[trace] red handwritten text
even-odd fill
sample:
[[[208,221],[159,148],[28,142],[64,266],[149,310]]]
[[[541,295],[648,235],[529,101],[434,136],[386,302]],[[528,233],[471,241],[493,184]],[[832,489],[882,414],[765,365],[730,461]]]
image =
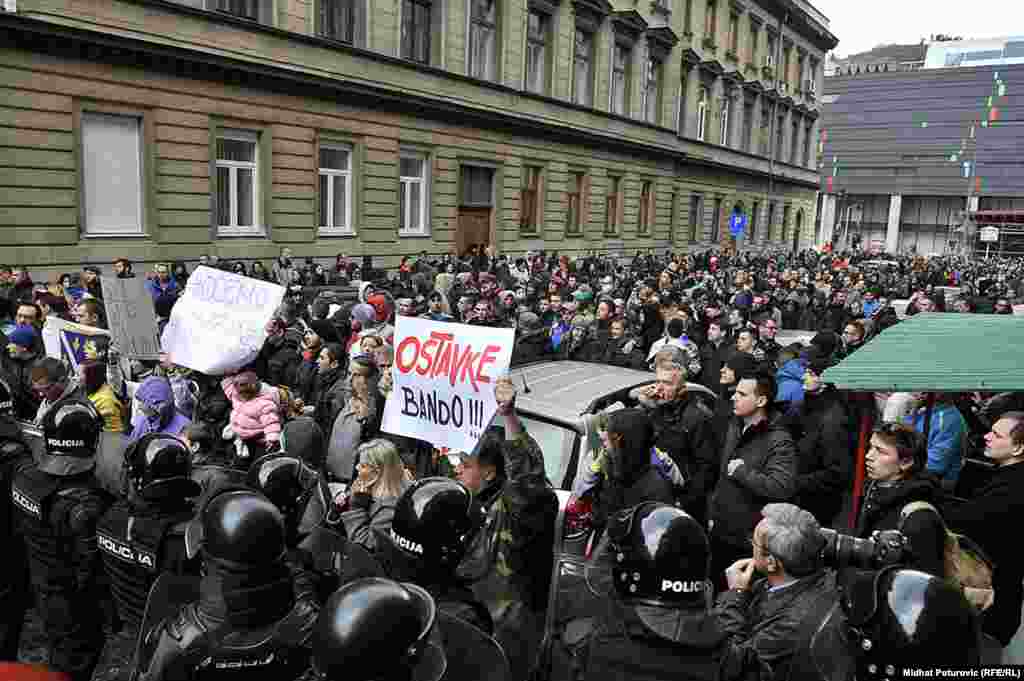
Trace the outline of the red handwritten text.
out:
[[[487,345],[482,352],[474,352],[471,344],[462,345],[456,343],[454,334],[434,331],[424,342],[414,336],[408,336],[401,341],[396,349],[395,358],[395,365],[401,373],[407,374],[414,370],[421,376],[432,378],[446,375],[451,385],[469,382],[475,392],[479,392],[478,383],[491,383],[491,378],[483,372],[485,367],[496,362],[496,355],[502,348],[497,345]]]

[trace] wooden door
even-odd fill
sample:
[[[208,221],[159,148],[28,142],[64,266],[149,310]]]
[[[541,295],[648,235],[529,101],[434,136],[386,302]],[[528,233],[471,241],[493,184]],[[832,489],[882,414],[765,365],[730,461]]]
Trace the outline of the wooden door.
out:
[[[466,253],[471,246],[477,244],[485,246],[490,244],[491,207],[472,207],[460,206],[459,210],[456,237],[457,251],[459,255]]]

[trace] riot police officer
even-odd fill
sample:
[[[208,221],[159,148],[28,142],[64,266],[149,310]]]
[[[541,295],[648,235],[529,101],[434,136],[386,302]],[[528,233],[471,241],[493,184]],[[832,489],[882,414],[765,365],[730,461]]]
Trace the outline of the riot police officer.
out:
[[[201,486],[190,478],[191,455],[181,440],[168,434],[155,433],[144,436],[125,450],[126,497],[113,505],[97,524],[97,541],[122,628],[118,635],[108,641],[98,678],[112,680],[127,678],[130,668],[127,664],[131,658],[150,589],[160,573],[198,575],[198,561],[187,561],[184,537],[186,524],[193,516],[192,499],[199,495]]]
[[[608,595],[605,614],[574,655],[578,674],[589,680],[670,679],[719,679],[756,678],[760,666],[754,658],[730,650],[725,636],[711,610],[710,549],[706,534],[696,520],[681,509],[659,502],[646,502],[610,517],[606,540],[595,565],[588,570],[588,580],[596,591]]]
[[[225,488],[209,499],[186,528],[186,550],[190,557],[202,552],[204,578],[190,592],[184,588],[163,589],[175,583],[164,575],[153,585],[140,635],[136,666],[139,681],[162,679],[223,679],[234,671],[244,676],[279,679],[294,678],[308,667],[308,643],[317,615],[316,603],[296,597],[291,574],[285,562],[285,524],[281,513],[268,498],[252,490]],[[176,601],[168,595],[172,593],[186,598]]]
[[[493,622],[487,607],[478,600],[468,585],[459,580],[455,571],[465,555],[470,536],[485,518],[482,509],[474,503],[470,491],[462,484],[449,478],[431,477],[416,481],[406,489],[397,501],[390,531],[386,534],[378,530],[378,556],[390,578],[416,583],[426,589],[436,601],[439,609],[470,623],[489,635],[493,633]]]
[[[33,590],[47,639],[50,666],[67,673],[76,681],[89,681],[102,645],[102,629],[95,584],[98,568],[95,525],[112,501],[93,476],[103,420],[90,401],[71,398],[57,401],[42,419],[45,450],[36,464],[25,467],[16,474],[11,489],[11,498],[19,520],[19,529],[26,546]]]
[[[321,611],[313,638],[312,678],[322,681],[443,681],[501,681],[508,678],[508,666],[500,646],[491,638],[460,619],[439,610],[430,594],[420,586],[379,578],[365,578],[346,584],[330,597]]]
[[[10,503],[1,503],[0,508],[0,541],[4,547],[4,557],[0,564],[0,660],[17,660],[18,647],[27,601],[26,589],[28,576],[23,541],[15,532],[13,508]],[[0,486],[6,499],[10,499],[12,481],[17,470],[31,464],[31,453],[23,439],[20,429],[14,419],[15,409],[13,402],[14,396],[7,382],[0,378]]]

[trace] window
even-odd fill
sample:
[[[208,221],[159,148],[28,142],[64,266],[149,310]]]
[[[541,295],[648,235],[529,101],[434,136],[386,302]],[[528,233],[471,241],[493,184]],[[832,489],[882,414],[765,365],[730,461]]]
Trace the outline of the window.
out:
[[[747,239],[750,243],[754,242],[756,237],[760,207],[758,202],[753,203],[749,220],[749,227]]]
[[[783,209],[781,236],[781,240],[785,242],[789,239],[787,233],[790,227],[791,217],[791,205],[785,205]]]
[[[593,55],[593,35],[594,34],[576,27],[574,43],[574,66],[573,89],[573,103],[580,105],[591,106],[593,102],[593,75],[592,71]]]
[[[726,94],[722,99],[722,103],[720,121],[720,142],[722,146],[729,146],[731,141],[729,137],[729,130],[731,106],[731,98]]]
[[[679,136],[686,136],[686,131],[688,114],[687,109],[687,94],[690,76],[689,69],[684,65],[681,77],[679,94],[677,127]]]
[[[696,243],[700,238],[700,225],[702,224],[703,202],[703,196],[699,194],[692,194],[690,198],[689,219],[690,236],[689,240]]]
[[[673,189],[670,199],[670,206],[669,237],[673,242],[675,239],[676,231],[678,228],[678,189]]]
[[[684,22],[683,26],[684,34],[692,35],[692,20],[693,0],[685,0],[684,15]]]
[[[769,140],[771,114],[770,107],[763,100],[762,106],[760,154],[763,156],[768,156],[770,147],[770,138]]]
[[[426,64],[430,64],[431,52],[431,39],[432,5],[430,0],[402,0],[401,51],[402,58]]]
[[[522,170],[520,196],[520,232],[534,233],[538,231],[539,216],[541,212],[540,192],[541,188],[541,167],[524,166]]]
[[[576,234],[580,233],[584,222],[583,215],[585,208],[586,172],[570,172],[567,196],[566,232]]]
[[[212,4],[212,9],[255,21],[259,21],[259,10],[260,0],[215,0]]]
[[[629,95],[628,90],[631,49],[624,45],[616,43],[613,49],[612,77],[611,82],[611,111],[616,114],[623,115],[628,115],[628,108]]]
[[[654,214],[654,208],[653,183],[650,181],[643,181],[641,186],[640,201],[638,216],[637,231],[638,234],[644,235],[649,233],[653,222]]]
[[[662,63],[657,59],[649,58],[646,63],[645,75],[642,93],[642,105],[645,121],[655,124],[659,123],[659,116],[661,97],[661,83]]]
[[[791,49],[788,47],[784,47],[783,52],[783,60],[780,80],[783,83],[788,83],[790,75],[790,65]]]
[[[709,0],[705,17],[705,38],[714,42],[717,25],[717,0]]]
[[[770,203],[768,210],[767,227],[766,240],[771,241],[773,236],[772,233],[774,226],[776,208],[774,203]]]
[[[471,4],[470,49],[469,61],[470,65],[469,75],[486,80],[492,80],[496,77],[497,49],[497,0],[469,0]]]
[[[547,90],[547,63],[550,17],[546,14],[531,10],[528,15],[527,36],[526,73],[525,90],[543,95]]]
[[[351,212],[352,208],[351,147],[339,145],[322,145],[319,151],[319,227],[321,232],[352,234]]]
[[[810,159],[811,141],[813,126],[809,125],[805,127],[805,132],[803,140],[802,161],[802,165],[806,167],[810,166]]]
[[[716,243],[721,239],[721,222],[722,202],[722,198],[716,198],[714,202],[714,211],[712,215],[711,240]]]
[[[738,55],[739,27],[739,16],[731,12],[729,22],[729,49],[733,55]]]
[[[767,55],[774,61],[776,57],[776,41],[774,36],[768,32],[766,46],[767,44]]]
[[[83,232],[89,235],[113,235],[140,234],[144,232],[143,208],[142,119],[136,116],[83,112],[81,120],[82,136],[82,152]]]
[[[606,213],[605,234],[609,235],[613,235],[617,233],[620,218],[622,177],[608,176],[607,181],[606,208]]]
[[[749,62],[756,65],[757,52],[760,34],[760,25],[756,19],[752,17],[750,21],[750,38],[748,42],[749,50]]]
[[[742,150],[748,152],[752,152],[752,134],[754,119],[754,104],[751,100],[744,103],[743,124],[743,128],[741,146]]]
[[[461,169],[461,206],[488,207],[493,205],[493,194],[492,189],[494,172],[492,168],[482,166],[464,165]]]
[[[218,233],[247,233],[260,232],[258,150],[258,134],[246,131],[223,130],[217,140],[217,154],[215,163],[217,175],[216,196]]]
[[[805,71],[806,59],[803,54],[798,53],[797,62],[797,75],[796,88],[800,90],[804,88],[806,78],[805,77]]]
[[[427,233],[428,222],[427,213],[428,198],[427,175],[427,157],[423,154],[402,151],[400,155],[399,182],[399,234],[408,234],[421,235]]]
[[[708,89],[702,85],[699,89],[698,93],[697,116],[697,139],[705,142],[707,117],[708,99]]]
[[[797,162],[797,157],[798,151],[800,124],[798,120],[794,120],[792,123],[791,133],[792,137],[789,158],[789,163],[795,165]]]
[[[320,36],[350,44],[353,43],[355,23],[354,0],[319,0],[319,11],[317,15],[317,32]]]
[[[775,135],[776,133],[774,159],[778,161],[783,161],[783,152],[785,133],[785,115],[778,115],[776,122]]]

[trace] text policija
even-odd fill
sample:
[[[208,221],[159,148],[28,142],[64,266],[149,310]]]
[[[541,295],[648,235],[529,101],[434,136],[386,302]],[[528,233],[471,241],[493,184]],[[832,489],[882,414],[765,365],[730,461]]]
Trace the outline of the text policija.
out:
[[[396,349],[394,366],[401,374],[408,375],[414,372],[425,379],[441,379],[454,388],[458,385],[471,388],[475,393],[479,393],[481,384],[492,384],[492,378],[485,373],[485,369],[496,362],[501,346],[489,344],[476,352],[471,344],[456,343],[454,334],[435,331],[423,342],[415,336],[408,336],[401,341]],[[402,385],[402,415],[428,420],[436,424],[461,428],[464,423],[474,429],[483,427],[484,401],[455,394],[443,395],[434,390],[427,390]]]

